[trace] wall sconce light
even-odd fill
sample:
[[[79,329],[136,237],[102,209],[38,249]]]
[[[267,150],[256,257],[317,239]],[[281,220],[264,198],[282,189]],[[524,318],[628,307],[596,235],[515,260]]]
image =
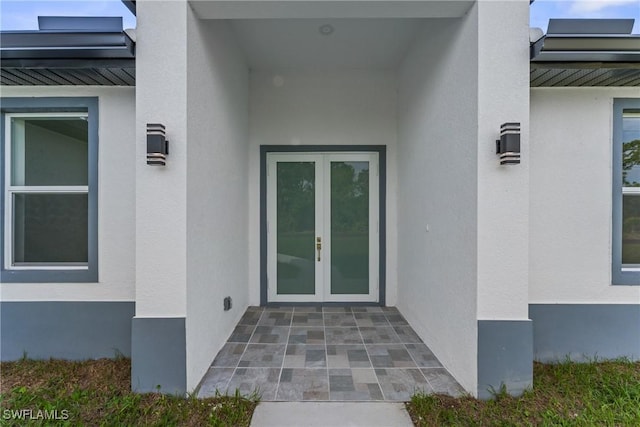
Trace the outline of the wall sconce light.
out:
[[[147,165],[166,165],[166,156],[169,154],[168,147],[169,140],[166,140],[165,131],[165,125],[159,124],[147,123]]]
[[[520,122],[511,122],[502,124],[500,130],[500,139],[496,141],[496,154],[500,155],[500,165],[519,164],[520,162]]]

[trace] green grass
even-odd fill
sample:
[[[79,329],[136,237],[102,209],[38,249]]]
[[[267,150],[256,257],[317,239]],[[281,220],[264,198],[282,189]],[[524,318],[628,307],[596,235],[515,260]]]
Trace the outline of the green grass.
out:
[[[130,360],[123,358],[114,360],[106,359],[77,362],[54,360],[44,361],[24,360],[0,363],[0,425],[5,426],[67,425],[71,426],[84,425],[125,426],[141,425],[158,426],[248,426],[257,401],[254,397],[247,399],[238,395],[230,397],[219,396],[214,398],[198,399],[192,396],[187,398],[156,393],[138,394],[130,392]],[[40,420],[11,419],[11,411],[32,410],[32,417],[36,418],[39,411],[47,411],[58,416],[58,420],[43,420],[45,413],[41,412]]]
[[[159,394],[135,394],[130,391],[130,360],[122,358],[114,360],[104,359],[80,362],[24,360],[0,364],[0,426],[70,425],[128,426],[132,425],[169,426],[248,426],[257,401],[239,396],[200,399]],[[640,362],[614,361],[587,363],[566,362],[553,365],[534,364],[534,388],[518,398],[510,397],[504,389],[497,392],[494,400],[480,401],[471,397],[454,398],[441,395],[415,395],[406,406],[417,426],[640,426]],[[68,415],[66,420],[36,420],[27,422],[6,417],[7,410],[29,410],[35,416],[38,411],[58,411],[58,416]]]
[[[586,363],[565,362],[552,365],[534,364],[534,387],[518,398],[510,397],[503,389],[495,394],[495,400],[480,401],[471,397],[454,398],[441,395],[414,395],[407,407],[416,426],[640,426],[640,362],[614,361]]]

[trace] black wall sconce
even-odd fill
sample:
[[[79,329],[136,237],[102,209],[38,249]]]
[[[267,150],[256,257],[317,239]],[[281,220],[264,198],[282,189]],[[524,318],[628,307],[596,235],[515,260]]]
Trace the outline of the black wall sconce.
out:
[[[520,122],[511,122],[502,124],[500,130],[500,139],[496,141],[496,154],[500,155],[500,165],[519,164],[520,162]]]
[[[168,146],[169,142],[166,138],[165,131],[165,125],[159,124],[147,123],[147,165],[166,165],[166,157],[169,153]]]

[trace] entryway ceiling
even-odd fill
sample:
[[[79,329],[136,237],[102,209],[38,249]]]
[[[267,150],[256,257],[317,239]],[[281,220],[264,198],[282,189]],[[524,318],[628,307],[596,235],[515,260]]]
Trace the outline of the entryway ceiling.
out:
[[[254,69],[301,69],[372,68],[384,69],[395,68],[401,60],[425,19],[257,19],[245,20],[230,20],[232,26],[245,53],[250,67]]]
[[[281,18],[453,18],[463,16],[477,0],[344,0],[197,0],[188,0],[191,6],[200,19],[248,19]]]

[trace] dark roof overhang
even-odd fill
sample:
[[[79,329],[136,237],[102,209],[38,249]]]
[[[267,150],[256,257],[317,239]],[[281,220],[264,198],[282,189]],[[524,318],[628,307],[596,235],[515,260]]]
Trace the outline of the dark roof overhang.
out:
[[[131,86],[135,84],[135,42],[124,30],[106,27],[98,31],[75,28],[71,30],[43,29],[36,31],[5,31],[1,33],[0,57],[1,61],[1,75],[0,84],[9,86],[22,85],[111,85]]]
[[[56,60],[73,59],[135,59],[135,44],[125,32],[83,32],[41,31],[9,31],[3,32],[0,50],[0,56],[3,62],[11,60],[41,60],[52,59]]]
[[[640,86],[640,35],[632,35],[633,20],[550,20],[549,33],[530,44],[530,87],[621,86]]]
[[[640,36],[626,35],[580,35],[552,34],[545,36],[530,46],[531,62],[616,62],[620,63],[640,61]]]
[[[586,62],[578,63],[544,62],[536,63],[532,62],[530,69],[530,87],[587,87],[620,86],[636,87],[640,86],[640,63],[620,63]]]

